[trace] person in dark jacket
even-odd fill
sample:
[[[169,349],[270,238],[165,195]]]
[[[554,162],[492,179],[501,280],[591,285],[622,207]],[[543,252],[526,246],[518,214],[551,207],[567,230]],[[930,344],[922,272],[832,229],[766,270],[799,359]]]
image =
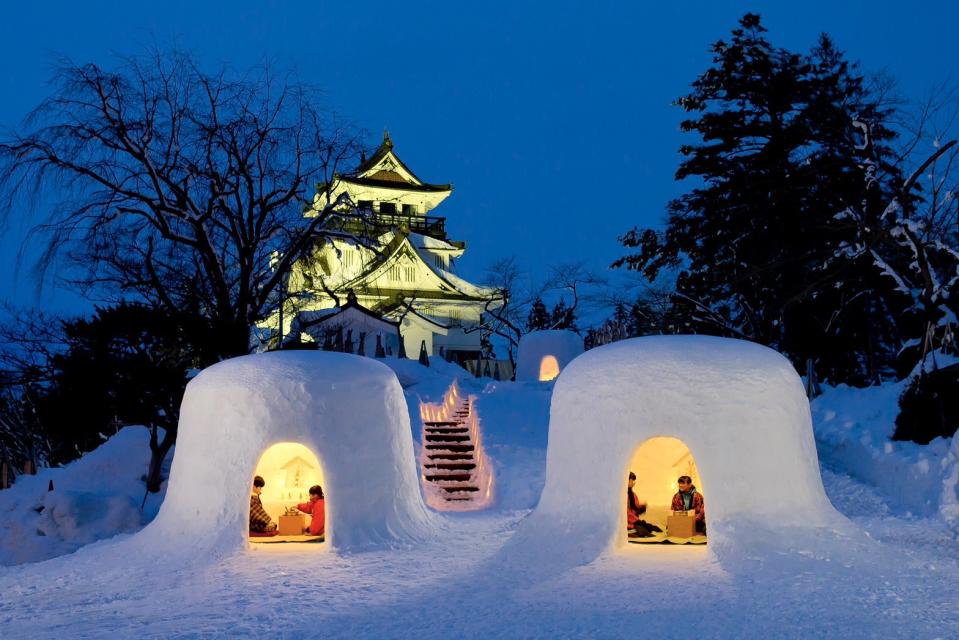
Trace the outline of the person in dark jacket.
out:
[[[671,507],[673,511],[694,511],[696,520],[695,525],[697,532],[706,535],[704,497],[698,492],[692,482],[690,476],[685,475],[678,478],[677,482],[679,490],[673,497]]]
[[[265,481],[262,477],[258,475],[254,477],[250,503],[249,527],[251,532],[269,532],[277,530],[277,526],[263,507],[260,497],[262,490],[265,485]]]
[[[634,472],[630,472],[628,477],[627,500],[627,528],[636,532],[629,537],[651,537],[654,532],[662,532],[661,528],[657,526],[640,519],[640,516],[645,513],[647,507],[646,503],[638,500],[633,490],[637,477]]]

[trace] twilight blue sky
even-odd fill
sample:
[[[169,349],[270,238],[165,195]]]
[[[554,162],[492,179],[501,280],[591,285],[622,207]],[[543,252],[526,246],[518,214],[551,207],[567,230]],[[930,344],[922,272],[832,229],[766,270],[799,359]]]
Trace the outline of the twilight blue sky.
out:
[[[622,253],[616,237],[634,225],[655,225],[661,221],[665,203],[684,189],[672,179],[678,160],[680,110],[670,104],[709,63],[708,45],[727,35],[744,11],[760,12],[774,44],[805,52],[823,30],[832,35],[838,46],[867,70],[885,69],[899,80],[899,92],[908,97],[923,97],[935,83],[956,78],[956,56],[950,32],[959,19],[959,4],[952,2],[729,2],[690,0],[680,3],[612,2],[469,3],[457,2],[182,2],[57,2],[11,3],[0,10],[0,128],[14,127],[44,95],[54,56],[65,55],[79,62],[108,62],[111,52],[138,53],[144,42],[175,43],[212,64],[227,62],[240,69],[268,58],[325,89],[329,106],[370,132],[371,146],[388,126],[400,157],[426,181],[454,183],[454,193],[436,213],[447,216],[451,238],[467,240],[468,250],[459,268],[464,275],[481,281],[483,267],[513,252],[539,278],[547,264],[580,260],[600,272]],[[77,309],[79,304],[64,292],[51,291],[38,298],[30,275],[13,276],[13,257],[24,229],[15,221],[0,240],[0,299],[61,309]]]

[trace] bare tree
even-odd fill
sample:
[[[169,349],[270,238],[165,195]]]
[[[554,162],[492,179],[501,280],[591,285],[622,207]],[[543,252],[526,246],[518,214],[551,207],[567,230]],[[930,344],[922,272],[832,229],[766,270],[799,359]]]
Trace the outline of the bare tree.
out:
[[[188,54],[173,52],[118,59],[115,70],[92,64],[62,63],[54,76],[53,93],[32,112],[21,129],[0,144],[0,213],[9,217],[20,203],[37,213],[34,237],[41,237],[45,247],[34,265],[43,278],[62,259],[61,276],[87,293],[137,299],[174,311],[190,310],[209,318],[217,333],[219,358],[249,352],[251,329],[276,306],[291,265],[306,252],[340,214],[350,215],[346,196],[332,198],[337,173],[352,163],[360,150],[358,135],[321,110],[320,92],[264,66],[240,74],[223,69],[209,74]],[[313,207],[316,182],[325,197],[313,217],[303,218],[304,209]],[[60,200],[51,204],[47,198],[52,192]]]
[[[515,359],[520,339],[524,331],[524,324],[529,305],[533,299],[527,277],[519,267],[515,255],[496,262],[486,269],[487,279],[492,292],[485,302],[479,325],[464,330],[465,332],[482,331],[487,335],[497,336],[505,341],[509,360],[515,372]]]
[[[922,171],[915,175],[915,184],[921,191],[924,200],[914,216],[922,225],[922,241],[943,242],[959,249],[959,147],[952,146],[941,153],[937,152],[947,145],[947,140],[959,138],[959,83],[943,82],[933,87],[924,100],[903,105],[897,125],[904,135],[900,153],[903,163],[907,166],[922,167]]]
[[[607,283],[607,279],[587,269],[582,262],[575,262],[550,266],[549,275],[543,286],[542,291],[560,292],[563,301],[568,293],[571,302],[566,306],[566,314],[570,317],[574,317],[581,304],[588,305],[594,305],[601,302],[606,295],[604,289]],[[554,323],[562,320],[555,318]]]

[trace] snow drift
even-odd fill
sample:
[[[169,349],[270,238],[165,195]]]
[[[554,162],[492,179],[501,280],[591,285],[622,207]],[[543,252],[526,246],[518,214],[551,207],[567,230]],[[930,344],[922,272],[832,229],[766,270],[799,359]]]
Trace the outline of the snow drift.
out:
[[[516,377],[516,381],[552,380],[575,358],[583,353],[584,345],[582,337],[570,331],[562,330],[546,330],[528,333],[522,337],[519,344]]]
[[[41,469],[36,476],[19,476],[14,487],[0,492],[0,566],[38,561],[73,552],[84,545],[125,533],[133,533],[154,517],[163,499],[163,493],[148,495],[142,512],[140,506],[145,494],[144,477],[150,458],[148,429],[141,426],[127,426],[111,437],[98,448],[64,467]],[[52,481],[55,490],[47,491]]]
[[[188,384],[182,405],[176,456],[173,462],[166,499],[155,521],[136,537],[144,544],[199,544],[206,540],[221,552],[246,546],[250,487],[256,463],[267,448],[279,442],[295,442],[307,446],[318,457],[326,484],[327,540],[336,550],[351,550],[387,546],[428,536],[432,528],[432,516],[426,511],[419,489],[406,403],[399,382],[391,370],[375,360],[348,354],[321,352],[280,352],[239,357],[207,368]]]
[[[541,547],[544,539],[557,540],[577,562],[589,562],[606,550],[625,546],[625,497],[628,466],[639,446],[655,436],[673,436],[689,447],[708,492],[704,492],[710,544],[727,542],[753,525],[771,527],[840,525],[844,521],[828,501],[820,476],[808,402],[801,381],[788,361],[773,350],[748,342],[703,336],[657,336],[627,340],[591,350],[571,363],[556,382],[552,398],[545,487],[539,505],[516,534],[515,543],[528,549]]]

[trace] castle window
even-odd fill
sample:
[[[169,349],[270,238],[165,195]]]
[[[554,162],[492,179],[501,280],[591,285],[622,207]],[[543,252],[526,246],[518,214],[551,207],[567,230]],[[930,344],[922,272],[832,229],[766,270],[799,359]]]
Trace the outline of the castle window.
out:
[[[417,209],[416,205],[410,204],[402,204],[402,214],[410,216],[417,214]]]
[[[446,267],[445,260],[444,256],[440,255],[434,255],[434,262],[437,267],[445,269]]]
[[[342,252],[342,262],[343,266],[348,267],[352,267],[354,264],[354,251],[347,249]]]
[[[389,280],[394,281],[399,281],[401,278],[401,272],[400,267],[394,266],[389,268],[388,274]]]
[[[358,209],[366,211],[371,211],[373,207],[373,202],[368,200],[360,200],[358,203]]]
[[[413,266],[408,266],[403,268],[404,270],[404,279],[409,282],[415,281],[416,277],[416,268]]]
[[[396,214],[396,204],[391,202],[380,202],[380,213],[392,214]]]

